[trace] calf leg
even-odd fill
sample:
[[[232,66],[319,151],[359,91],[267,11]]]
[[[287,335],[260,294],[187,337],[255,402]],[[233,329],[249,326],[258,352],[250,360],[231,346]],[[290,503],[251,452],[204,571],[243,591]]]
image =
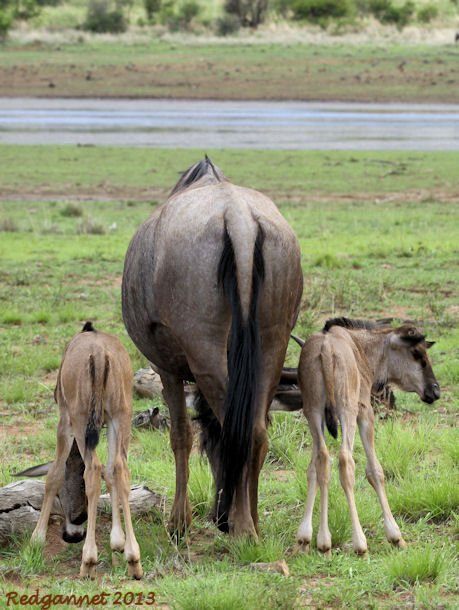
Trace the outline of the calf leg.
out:
[[[318,487],[317,482],[317,474],[316,465],[318,452],[319,448],[314,439],[311,460],[309,465],[307,474],[308,482],[308,487],[306,505],[303,519],[301,522],[297,532],[297,540],[300,550],[307,552],[309,552],[313,533],[312,518],[314,505]]]
[[[92,450],[84,451],[84,440],[77,439],[78,444],[80,451],[85,457],[85,471],[84,476],[86,492],[88,500],[88,516],[86,537],[82,553],[82,561],[80,569],[80,576],[94,578],[96,575],[97,553],[97,548],[95,536],[97,505],[101,489],[101,476],[102,466],[96,453]]]
[[[119,429],[119,422],[109,421],[107,428],[108,454],[108,461],[104,471],[104,477],[111,497],[112,511],[112,525],[110,537],[110,545],[112,550],[122,552],[125,546],[125,535],[121,523],[119,490],[116,479],[119,468],[119,459],[120,446],[119,437],[117,433]]]
[[[54,499],[60,490],[64,481],[65,469],[65,464],[71,449],[73,440],[71,433],[71,428],[67,412],[62,410],[60,416],[57,433],[57,443],[55,460],[50,467],[46,480],[44,497],[39,519],[35,528],[32,534],[32,540],[42,543],[45,542],[49,518]]]
[[[191,509],[188,497],[187,488],[189,473],[189,456],[192,446],[192,435],[191,424],[187,412],[182,381],[173,375],[160,370],[161,379],[163,384],[163,394],[170,411],[171,419],[171,426],[170,435],[172,448],[174,453],[176,468],[176,487],[175,496],[169,523],[170,531],[179,536],[183,534],[184,530],[191,525]]]
[[[125,557],[128,564],[128,575],[136,579],[140,579],[143,575],[143,571],[140,560],[140,549],[133,530],[129,501],[128,502],[130,488],[128,467],[125,459],[120,457],[117,462],[115,469],[115,484],[118,489],[124,516],[126,535],[126,540],[124,550]]]
[[[385,491],[383,470],[376,456],[374,445],[374,415],[371,407],[361,408],[358,420],[359,429],[362,442],[367,459],[366,472],[367,479],[377,494],[383,513],[385,535],[389,542],[400,548],[404,548],[406,544],[401,535],[400,530],[392,514]]]
[[[356,424],[356,420],[349,418],[346,422],[343,417],[341,421],[342,437],[342,444],[339,456],[339,466],[340,480],[348,502],[352,525],[353,534],[352,535],[353,548],[356,553],[363,554],[367,551],[367,542],[360,523],[355,502],[354,490],[355,480],[355,463],[352,455]],[[352,409],[344,409],[344,412],[352,412]]]
[[[308,470],[308,492],[304,516],[297,533],[297,540],[300,550],[309,551],[313,533],[312,520],[315,499],[318,487],[320,488],[320,521],[317,539],[317,546],[320,551],[329,555],[331,548],[331,536],[328,525],[328,489],[330,477],[330,459],[321,428],[321,423],[317,417],[309,417],[308,419],[313,441],[312,457]]]

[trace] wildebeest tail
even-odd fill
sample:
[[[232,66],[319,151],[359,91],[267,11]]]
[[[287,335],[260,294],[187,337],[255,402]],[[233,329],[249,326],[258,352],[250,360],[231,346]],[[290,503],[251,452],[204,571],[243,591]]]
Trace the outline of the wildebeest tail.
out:
[[[85,435],[85,445],[87,449],[94,450],[99,441],[100,431],[103,425],[104,413],[104,406],[103,402],[110,366],[110,362],[107,354],[102,358],[97,358],[94,354],[90,354],[88,361],[89,373],[91,386],[90,391],[90,404],[89,415]]]
[[[222,487],[218,514],[225,529],[225,519],[236,488],[241,479],[243,469],[250,458],[252,447],[252,439],[257,389],[257,381],[260,365],[261,355],[258,318],[258,307],[261,287],[264,279],[264,264],[262,251],[263,233],[259,226],[254,246],[252,272],[252,289],[249,312],[244,320],[237,279],[236,259],[232,241],[226,229],[224,246],[218,269],[218,281],[224,292],[231,308],[232,319],[228,350],[228,385],[225,400],[225,415],[221,435],[221,480]]]
[[[325,418],[325,423],[330,434],[335,438],[337,438],[338,432],[338,421],[336,416],[335,405],[334,369],[333,356],[329,342],[325,339],[322,346],[321,356],[322,370],[325,384],[326,396],[326,401],[324,414]]]

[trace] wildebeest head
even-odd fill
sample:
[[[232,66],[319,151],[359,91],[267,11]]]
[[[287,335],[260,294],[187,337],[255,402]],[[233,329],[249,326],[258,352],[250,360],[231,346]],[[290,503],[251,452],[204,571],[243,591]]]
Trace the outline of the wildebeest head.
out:
[[[409,392],[416,392],[423,401],[429,404],[440,398],[440,387],[432,369],[427,351],[435,342],[426,341],[424,335],[412,324],[405,324],[390,332],[388,344],[388,377],[403,390]]]

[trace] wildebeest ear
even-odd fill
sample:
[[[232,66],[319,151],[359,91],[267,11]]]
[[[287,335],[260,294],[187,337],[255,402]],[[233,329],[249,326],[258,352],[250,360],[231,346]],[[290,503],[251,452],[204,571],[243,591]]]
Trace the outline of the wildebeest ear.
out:
[[[31,467],[23,471],[16,473],[12,473],[12,476],[17,477],[23,476],[30,477],[39,477],[48,474],[50,466],[54,463],[52,461],[47,463]]]
[[[430,349],[436,342],[434,341],[424,341],[424,345],[426,349]]]

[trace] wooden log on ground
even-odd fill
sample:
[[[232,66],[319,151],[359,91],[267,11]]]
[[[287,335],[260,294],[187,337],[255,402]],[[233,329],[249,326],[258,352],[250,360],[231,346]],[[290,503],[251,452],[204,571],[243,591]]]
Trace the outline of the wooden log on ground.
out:
[[[21,535],[32,531],[38,520],[43,499],[45,485],[43,481],[26,479],[14,482],[0,489],[0,546],[7,544],[13,536]],[[137,515],[148,514],[155,510],[164,513],[166,498],[152,491],[147,487],[142,485],[136,485],[131,487],[129,502],[132,513]],[[98,510],[102,512],[108,512],[110,506],[109,494],[102,494],[98,503]],[[56,498],[50,515],[64,517],[60,501]]]

